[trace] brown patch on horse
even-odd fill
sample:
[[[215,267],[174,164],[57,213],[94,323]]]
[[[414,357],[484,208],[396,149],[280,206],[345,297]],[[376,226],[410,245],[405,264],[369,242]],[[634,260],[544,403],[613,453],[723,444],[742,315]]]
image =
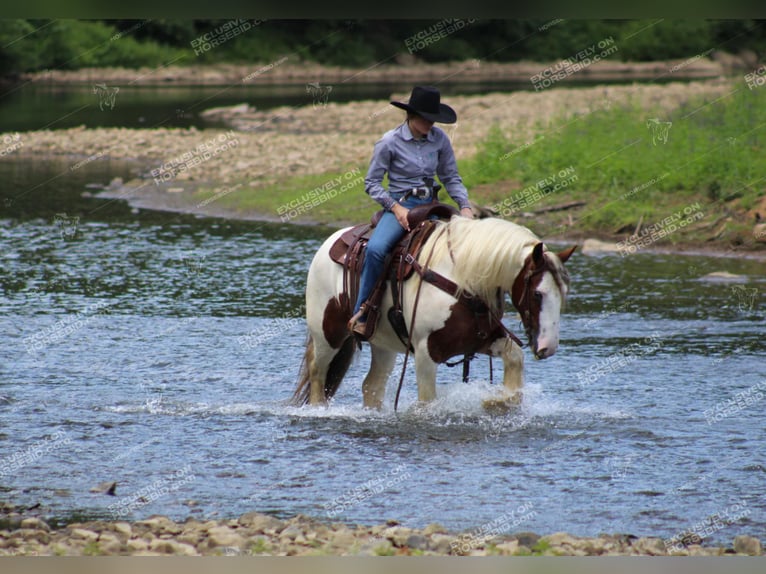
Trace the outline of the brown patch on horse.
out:
[[[323,333],[326,340],[334,349],[340,348],[343,343],[350,335],[347,325],[351,317],[351,313],[350,302],[347,294],[341,293],[338,297],[334,297],[329,300],[325,308],[322,324]]]
[[[477,314],[466,305],[455,303],[450,308],[451,313],[443,327],[432,332],[428,337],[428,352],[432,360],[437,363],[442,363],[455,356],[460,355],[486,352],[494,341],[505,336],[504,332],[497,322],[492,320],[489,314]]]
[[[534,350],[536,346],[536,337],[539,332],[539,317],[541,309],[541,302],[534,294],[541,281],[545,270],[551,270],[544,255],[542,243],[537,243],[530,254],[526,258],[523,266],[512,285],[511,298],[514,306],[520,315],[530,344]]]

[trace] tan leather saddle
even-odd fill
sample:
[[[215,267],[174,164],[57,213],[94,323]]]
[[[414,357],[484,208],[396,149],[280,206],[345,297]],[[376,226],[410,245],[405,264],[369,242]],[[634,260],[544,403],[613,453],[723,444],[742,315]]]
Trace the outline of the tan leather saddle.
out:
[[[388,315],[393,327],[402,340],[406,340],[406,331],[400,305],[400,285],[413,273],[413,263],[417,258],[425,242],[436,227],[435,219],[446,220],[459,213],[457,209],[449,205],[434,201],[428,204],[411,208],[408,213],[408,219],[411,231],[405,235],[388,256],[384,271],[377,283],[367,304],[368,310],[364,340],[372,337],[376,329],[380,312],[380,303],[385,292],[387,283],[391,282],[394,307]],[[343,292],[339,298],[345,308],[343,312],[350,318],[358,295],[360,277],[365,255],[367,242],[385,210],[380,210],[372,216],[370,223],[361,224],[351,228],[341,235],[332,246],[329,253],[332,260],[344,267]]]

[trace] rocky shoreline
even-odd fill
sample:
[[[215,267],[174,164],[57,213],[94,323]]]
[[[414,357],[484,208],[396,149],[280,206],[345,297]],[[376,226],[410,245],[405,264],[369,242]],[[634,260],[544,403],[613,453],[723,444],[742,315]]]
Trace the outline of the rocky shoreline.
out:
[[[202,521],[191,518],[179,523],[159,514],[139,521],[90,521],[53,527],[41,518],[8,511],[0,519],[0,556],[87,556],[112,555],[152,556],[171,555],[194,556],[212,555],[225,556],[426,556],[688,556],[763,555],[760,539],[745,535],[736,535],[730,546],[702,545],[699,536],[668,540],[656,537],[639,537],[627,534],[602,534],[597,537],[579,537],[560,532],[541,536],[532,532],[518,532],[514,534],[499,534],[489,528],[454,534],[435,523],[420,529],[407,528],[394,521],[372,526],[349,525],[339,522],[324,522],[302,515],[283,520],[267,514],[249,512],[235,519]]]
[[[185,66],[173,65],[156,68],[83,68],[75,70],[48,70],[22,75],[21,81],[57,84],[92,84],[96,83],[140,85],[221,85],[244,84],[256,85],[295,84],[314,82],[372,83],[383,82],[434,82],[448,79],[453,82],[492,81],[510,81],[529,82],[530,78],[557,62],[495,62],[476,59],[443,63],[426,63],[406,54],[397,55],[395,63],[382,63],[361,71],[356,68],[323,65],[302,61],[294,54],[288,54],[274,60],[244,64],[218,64]],[[712,78],[758,66],[756,54],[747,51],[737,56],[716,50],[708,57],[652,62],[627,62],[604,60],[594,63],[583,70],[582,76],[592,80],[629,79],[647,79],[670,76],[676,79]]]

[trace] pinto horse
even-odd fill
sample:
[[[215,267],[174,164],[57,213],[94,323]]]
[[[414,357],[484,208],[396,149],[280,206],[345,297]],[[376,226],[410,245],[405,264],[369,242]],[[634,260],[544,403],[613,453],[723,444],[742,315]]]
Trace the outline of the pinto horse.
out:
[[[500,219],[492,218],[475,220],[456,216],[449,221],[442,221],[426,241],[417,259],[419,265],[448,279],[458,288],[451,294],[423,278],[422,273],[413,273],[402,285],[402,308],[414,358],[419,401],[426,402],[436,399],[436,366],[455,356],[476,353],[502,357],[504,368],[502,401],[509,405],[520,401],[523,382],[523,351],[502,323],[504,294],[510,293],[513,305],[520,314],[532,353],[538,360],[552,356],[558,348],[560,312],[569,288],[569,276],[564,264],[577,246],[554,255],[528,228]],[[306,315],[309,335],[299,381],[292,399],[293,405],[323,405],[333,397],[348,369],[357,347],[357,341],[347,329],[350,312],[343,291],[344,284],[343,267],[330,259],[329,250],[339,236],[347,230],[343,228],[327,239],[314,256],[308,273],[306,291]],[[381,303],[380,323],[371,339],[371,367],[362,385],[364,407],[380,409],[397,354],[408,350],[387,319],[388,310],[393,304],[391,289],[387,287]],[[479,318],[472,302],[483,301],[484,318]],[[413,309],[417,303],[415,321],[412,325]]]

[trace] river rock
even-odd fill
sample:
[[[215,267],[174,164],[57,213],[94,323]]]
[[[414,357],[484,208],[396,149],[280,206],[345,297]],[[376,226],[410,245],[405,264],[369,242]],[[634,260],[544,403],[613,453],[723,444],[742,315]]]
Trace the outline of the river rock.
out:
[[[109,533],[102,533],[99,539],[99,548],[106,554],[119,554],[122,547],[122,542],[115,534]]]
[[[38,530],[50,531],[49,525],[41,519],[37,517],[29,517],[21,520],[20,524],[21,528],[31,529]]]
[[[455,541],[455,537],[447,534],[436,533],[431,535],[430,539],[429,548],[436,553],[446,555],[451,553],[452,547],[452,543]]]
[[[518,540],[508,540],[496,545],[497,550],[503,555],[513,555],[517,553],[519,549],[519,544]]]
[[[88,542],[97,541],[99,537],[98,533],[93,531],[81,528],[75,528],[70,531],[70,538],[77,540],[84,540]]]
[[[390,540],[395,546],[400,547],[406,546],[408,538],[415,532],[412,529],[400,526],[386,528],[381,534],[381,536]]]
[[[271,532],[276,533],[280,532],[285,526],[281,520],[269,515],[256,512],[250,512],[241,516],[238,521],[240,525],[244,526],[256,533],[267,533]]]
[[[9,538],[23,540],[26,544],[38,540],[45,544],[49,543],[50,536],[46,531],[34,529],[23,528],[12,531]]]
[[[520,532],[515,534],[514,533],[514,538],[518,541],[519,545],[528,547],[529,548],[533,547],[539,540],[540,536],[533,532]]]
[[[595,239],[589,238],[583,242],[581,249],[581,253],[585,255],[595,255],[609,253],[615,253],[620,251],[620,249],[616,243],[612,242],[607,242]]]
[[[632,549],[635,554],[648,555],[654,556],[667,555],[667,552],[663,540],[659,538],[649,537],[641,537],[632,544]]]
[[[753,235],[756,242],[766,243],[766,223],[759,223],[754,226],[753,231]]]
[[[209,549],[224,546],[240,548],[245,544],[245,539],[237,532],[227,526],[218,526],[209,530],[208,533],[207,545]]]
[[[706,274],[699,279],[700,281],[717,282],[726,282],[743,283],[748,281],[748,277],[744,275],[739,275],[724,271],[718,271]]]
[[[586,555],[593,556],[602,555],[607,553],[615,548],[614,544],[604,538],[578,539],[578,547],[585,551]]]
[[[116,533],[120,536],[125,539],[129,539],[132,535],[132,528],[130,524],[126,522],[116,522],[111,525],[111,530]]]
[[[355,534],[348,527],[343,527],[331,533],[330,543],[334,548],[347,549],[357,540]]]
[[[199,555],[196,549],[191,545],[178,542],[174,540],[154,540],[149,546],[150,551],[166,554],[188,556],[195,556]]]
[[[144,551],[148,550],[149,546],[149,542],[143,539],[132,539],[127,542],[127,549],[133,554]]]
[[[734,538],[733,546],[736,554],[746,554],[752,556],[757,556],[761,555],[762,551],[760,540],[757,538],[745,535],[739,535]]]
[[[281,531],[279,535],[280,539],[287,540],[295,540],[299,536],[303,536],[303,529],[293,523]]]
[[[153,516],[147,519],[135,522],[135,525],[149,528],[152,533],[156,535],[167,534],[177,534],[182,531],[182,527],[165,516]]]
[[[408,548],[412,549],[421,550],[426,550],[428,547],[428,541],[426,537],[418,533],[414,533],[407,537],[405,544]]]
[[[92,487],[89,491],[92,493],[101,493],[106,494],[112,496],[116,496],[116,491],[117,481],[106,481],[108,482],[103,482],[96,486]]]

